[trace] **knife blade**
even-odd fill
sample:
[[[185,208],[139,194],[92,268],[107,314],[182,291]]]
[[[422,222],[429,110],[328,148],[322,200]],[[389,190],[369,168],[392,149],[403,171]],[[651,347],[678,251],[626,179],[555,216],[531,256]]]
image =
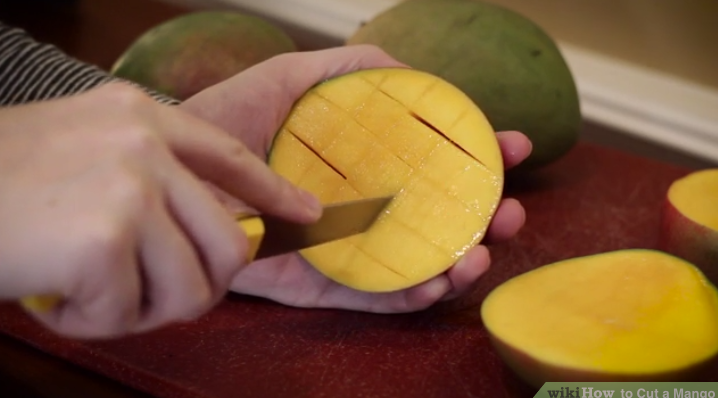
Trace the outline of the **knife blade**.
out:
[[[361,233],[367,230],[384,210],[394,196],[386,196],[331,204],[324,207],[322,216],[316,222],[308,224],[301,224],[288,221],[269,215],[237,216],[237,225],[243,229],[249,242],[248,261],[252,261],[292,252],[326,243]],[[25,308],[37,312],[46,312],[54,308],[63,298],[56,295],[40,295],[22,298],[20,302]]]
[[[263,215],[240,218],[238,222],[245,232],[250,242],[250,261],[287,253],[311,247],[364,232],[369,228],[392,200],[393,196],[389,196],[336,203],[325,206],[321,218],[313,224],[298,224],[268,215]]]

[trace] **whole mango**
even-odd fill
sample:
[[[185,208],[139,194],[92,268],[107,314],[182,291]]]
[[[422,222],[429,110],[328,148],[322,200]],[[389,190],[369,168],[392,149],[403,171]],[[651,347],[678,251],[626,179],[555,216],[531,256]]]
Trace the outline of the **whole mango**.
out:
[[[151,28],[135,40],[110,69],[113,75],[132,81],[178,99],[183,100],[252,66],[279,54],[296,51],[296,44],[283,30],[262,18],[234,11],[224,10],[212,10],[187,13]]]
[[[519,130],[528,136],[533,144],[533,153],[516,170],[537,169],[558,159],[568,152],[578,140],[582,118],[577,88],[571,71],[556,43],[542,28],[528,18],[514,11],[492,3],[475,0],[413,0],[402,2],[378,15],[362,26],[347,40],[346,44],[371,44],[379,46],[401,62],[441,77],[463,90],[484,112],[496,131]]]

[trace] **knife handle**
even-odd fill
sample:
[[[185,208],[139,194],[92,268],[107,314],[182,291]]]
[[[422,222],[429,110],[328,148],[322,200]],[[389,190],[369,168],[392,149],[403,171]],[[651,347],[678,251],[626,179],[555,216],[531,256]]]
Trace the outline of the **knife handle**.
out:
[[[237,219],[237,225],[242,228],[248,241],[247,263],[253,261],[261,244],[265,231],[264,224],[260,216],[239,216]],[[42,313],[49,312],[61,302],[62,296],[49,294],[47,295],[38,295],[25,297],[20,300],[20,304],[25,308],[34,312]]]

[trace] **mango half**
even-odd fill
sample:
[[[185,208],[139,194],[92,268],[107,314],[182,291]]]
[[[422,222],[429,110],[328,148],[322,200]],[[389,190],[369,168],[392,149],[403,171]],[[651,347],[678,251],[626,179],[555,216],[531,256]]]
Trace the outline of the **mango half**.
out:
[[[406,68],[382,68],[353,72],[327,80],[313,87],[296,102],[273,142],[268,163],[273,170],[296,185],[313,193],[325,204],[394,194],[393,199],[371,228],[361,234],[301,251],[301,255],[322,274],[339,283],[357,290],[373,292],[390,292],[417,285],[445,271],[472,247],[481,241],[501,199],[504,179],[503,161],[496,134],[482,112],[461,90],[432,74]]]
[[[718,353],[718,292],[695,266],[681,259],[659,251],[636,249],[616,251],[569,259],[540,267],[511,279],[495,288],[482,303],[481,316],[497,353],[521,378],[538,388],[545,382],[636,381],[685,381]]]
[[[659,248],[684,259],[698,266],[714,284],[718,282],[718,169],[707,169],[693,172],[673,182],[669,188],[663,209]]]

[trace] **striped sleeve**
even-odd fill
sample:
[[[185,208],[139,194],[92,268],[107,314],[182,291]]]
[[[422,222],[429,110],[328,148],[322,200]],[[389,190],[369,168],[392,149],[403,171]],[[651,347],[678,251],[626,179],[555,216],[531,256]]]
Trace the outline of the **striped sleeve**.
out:
[[[122,81],[133,85],[143,90],[158,102],[170,105],[178,105],[179,101],[133,83],[115,77],[98,67],[71,57],[53,45],[36,41],[24,30],[0,23],[0,106],[8,106],[68,96],[79,93],[112,81]]]

